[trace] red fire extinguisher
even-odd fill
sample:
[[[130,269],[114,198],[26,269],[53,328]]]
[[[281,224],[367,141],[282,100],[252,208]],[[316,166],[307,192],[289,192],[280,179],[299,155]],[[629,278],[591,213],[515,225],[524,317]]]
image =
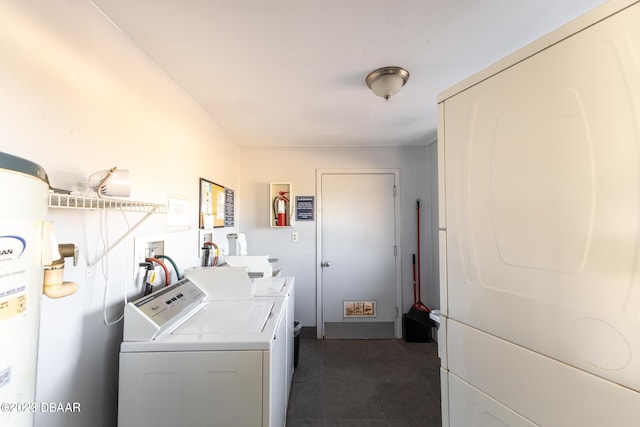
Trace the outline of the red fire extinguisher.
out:
[[[289,192],[279,191],[277,196],[273,199],[273,206],[274,216],[276,220],[276,226],[287,226],[287,212],[288,208],[289,200],[285,195]]]

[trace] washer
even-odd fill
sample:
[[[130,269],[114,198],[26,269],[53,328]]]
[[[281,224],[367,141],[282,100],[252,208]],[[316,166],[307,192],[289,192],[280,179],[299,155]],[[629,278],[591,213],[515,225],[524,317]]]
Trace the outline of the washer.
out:
[[[234,257],[239,263],[243,262],[247,265],[216,267],[196,267],[185,270],[185,276],[206,290],[209,299],[225,299],[230,300],[241,299],[284,298],[286,306],[285,311],[287,332],[286,333],[286,360],[287,380],[284,399],[287,404],[288,402],[294,371],[295,345],[294,335],[295,287],[295,277],[277,277],[272,275],[271,266],[267,256],[252,256],[248,257]]]
[[[287,371],[287,346],[286,297],[264,297],[240,300],[218,300],[209,298],[206,285],[197,285],[189,279],[184,279],[175,284],[129,304],[125,308],[124,340],[121,346],[118,426],[125,426],[270,426],[284,426],[288,377]]]
[[[295,343],[294,335],[295,317],[295,281],[294,277],[271,277],[259,278],[252,280],[255,284],[255,295],[256,299],[266,298],[284,298],[286,306],[285,311],[287,332],[286,333],[286,368],[288,372],[287,379],[285,401],[288,408],[288,403],[294,371]]]

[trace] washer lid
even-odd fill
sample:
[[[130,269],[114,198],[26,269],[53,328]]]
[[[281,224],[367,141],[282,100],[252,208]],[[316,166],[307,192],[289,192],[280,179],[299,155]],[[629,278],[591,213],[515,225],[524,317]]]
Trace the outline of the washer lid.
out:
[[[4,152],[0,152],[0,169],[4,169],[29,175],[40,179],[48,184],[49,184],[48,176],[43,168],[37,164],[30,161]]]
[[[225,335],[242,334],[256,334],[262,332],[274,306],[272,301],[251,301],[239,300],[237,301],[211,301],[196,314],[173,331],[171,335],[208,335],[221,334]]]
[[[220,351],[253,350],[270,351],[276,338],[276,332],[279,322],[286,321],[286,298],[278,297],[263,297],[248,301],[210,301],[200,307],[196,313],[170,332],[165,331],[152,340],[123,342],[121,346],[121,353],[140,352],[189,351]]]
[[[254,279],[255,287],[255,292],[256,296],[273,296],[282,295],[285,287],[286,282],[286,278],[282,277],[276,277],[268,276],[270,277],[258,278]]]

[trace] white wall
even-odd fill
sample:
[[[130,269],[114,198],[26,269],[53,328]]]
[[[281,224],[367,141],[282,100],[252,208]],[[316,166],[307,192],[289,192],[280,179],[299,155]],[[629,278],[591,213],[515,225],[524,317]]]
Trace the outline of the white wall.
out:
[[[407,311],[413,301],[412,280],[412,254],[417,252],[417,224],[416,201],[421,199],[421,251],[422,301],[430,307],[438,307],[439,297],[437,262],[437,247],[437,220],[432,222],[430,208],[437,190],[435,143],[428,147],[422,146],[393,148],[389,147],[315,148],[242,148],[240,186],[243,196],[239,212],[241,229],[247,236],[249,255],[267,254],[280,259],[284,275],[296,276],[296,317],[306,326],[316,326],[316,221],[299,221],[291,228],[270,228],[268,222],[270,215],[269,182],[276,181],[293,182],[293,196],[316,196],[316,169],[345,168],[362,169],[385,168],[400,168],[400,181],[403,308]],[[291,234],[294,230],[299,233],[299,242],[291,242]]]
[[[32,160],[45,168],[54,187],[69,189],[95,171],[115,166],[131,170],[132,200],[165,203],[170,196],[188,200],[189,228],[178,231],[165,229],[167,215],[153,215],[92,270],[86,265],[142,218],[141,214],[50,209],[48,219],[55,223],[60,242],[78,244],[81,254],[77,268],[67,262],[64,279],[78,282],[78,293],[61,301],[43,298],[37,393],[38,402],[80,402],[82,412],[70,414],[37,414],[36,426],[114,426],[116,422],[118,351],[123,325],[106,326],[102,315],[112,322],[121,315],[124,293],[133,298],[141,292],[134,283],[133,240],[135,236],[164,235],[167,253],[183,268],[197,264],[198,178],[203,177],[236,190],[236,222],[248,236],[250,254],[268,254],[281,258],[285,274],[295,275],[298,283],[296,316],[309,325],[315,324],[315,222],[295,225],[301,241],[291,244],[290,231],[268,228],[269,208],[268,181],[292,181],[296,195],[315,195],[315,168],[401,168],[403,283],[405,309],[411,302],[411,253],[415,252],[415,199],[428,200],[433,183],[425,169],[429,150],[424,147],[382,148],[240,149],[227,141],[222,132],[196,105],[87,2],[47,2],[35,0],[13,0],[0,4],[0,150]],[[425,202],[422,247],[423,271],[423,301],[432,306],[438,306],[437,284],[426,262],[431,256],[429,221]],[[226,245],[226,234],[239,228],[216,229],[214,241]]]
[[[69,188],[95,171],[115,166],[131,169],[132,200],[166,203],[168,197],[179,197],[188,200],[190,229],[167,234],[166,252],[183,267],[197,264],[198,177],[203,177],[235,189],[238,198],[238,147],[228,143],[222,133],[196,105],[87,2],[50,2],[34,0],[17,0],[0,4],[0,150],[29,159],[45,168],[54,187]],[[81,255],[77,268],[67,262],[65,277],[79,283],[79,291],[73,296],[58,301],[43,297],[37,392],[37,402],[80,402],[82,412],[71,414],[36,414],[37,426],[115,426],[117,413],[118,352],[123,323],[107,326],[103,321],[103,302],[109,320],[116,319],[122,313],[123,283],[129,296],[137,295],[133,280],[133,236],[164,234],[167,215],[153,215],[93,270],[86,266],[103,250],[103,238],[112,243],[141,218],[139,213],[50,210],[47,218],[55,223],[60,241],[78,244]],[[216,231],[216,241],[223,240],[224,233]]]

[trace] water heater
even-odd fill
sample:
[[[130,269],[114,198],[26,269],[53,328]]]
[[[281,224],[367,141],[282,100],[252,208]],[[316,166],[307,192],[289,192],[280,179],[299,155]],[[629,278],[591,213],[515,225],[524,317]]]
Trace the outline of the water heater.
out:
[[[33,411],[25,410],[23,405],[35,402],[36,365],[39,323],[40,302],[42,294],[43,272],[42,247],[43,227],[48,205],[47,200],[49,185],[47,176],[43,168],[27,160],[0,152],[0,377],[0,402],[3,406],[0,416],[0,425],[13,427],[33,425]]]

